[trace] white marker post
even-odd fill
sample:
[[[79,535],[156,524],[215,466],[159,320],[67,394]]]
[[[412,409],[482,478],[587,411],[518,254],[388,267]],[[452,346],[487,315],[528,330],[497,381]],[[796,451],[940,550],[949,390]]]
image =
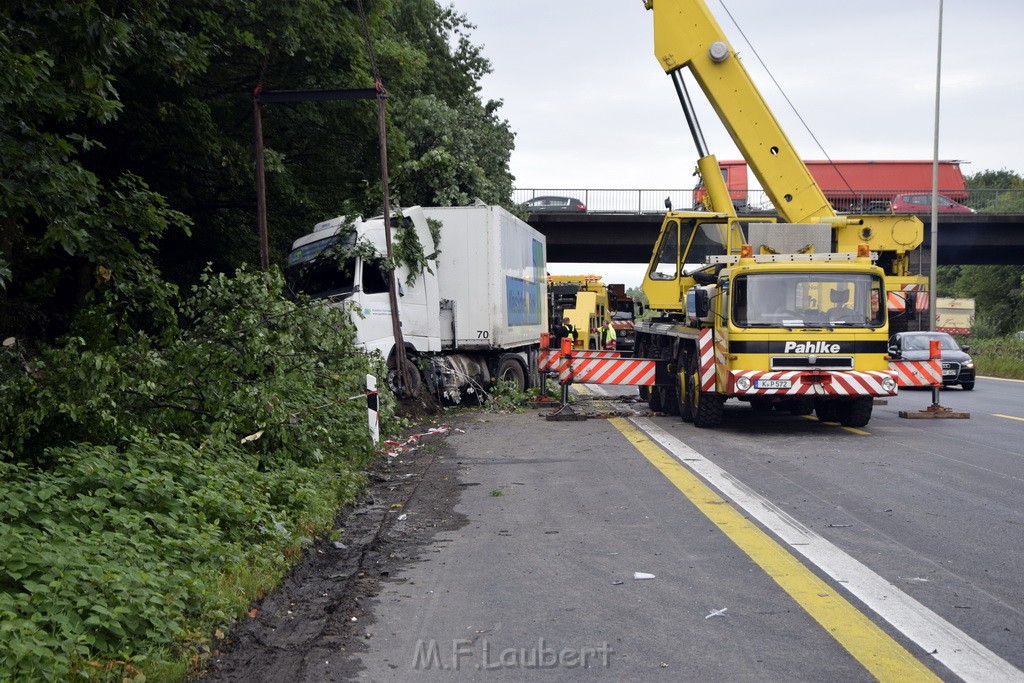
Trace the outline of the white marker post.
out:
[[[368,413],[368,425],[372,441],[375,445],[379,443],[378,394],[376,380],[373,375],[366,374],[366,393]]]

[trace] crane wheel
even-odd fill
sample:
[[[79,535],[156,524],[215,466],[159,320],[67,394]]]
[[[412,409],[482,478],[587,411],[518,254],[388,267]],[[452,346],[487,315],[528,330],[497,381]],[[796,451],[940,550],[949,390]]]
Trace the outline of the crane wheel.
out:
[[[713,392],[703,392],[699,391],[700,383],[699,369],[696,354],[693,354],[690,359],[687,375],[688,380],[686,396],[690,403],[690,409],[692,413],[694,426],[701,428],[714,428],[719,426],[723,418],[725,398],[720,394]]]

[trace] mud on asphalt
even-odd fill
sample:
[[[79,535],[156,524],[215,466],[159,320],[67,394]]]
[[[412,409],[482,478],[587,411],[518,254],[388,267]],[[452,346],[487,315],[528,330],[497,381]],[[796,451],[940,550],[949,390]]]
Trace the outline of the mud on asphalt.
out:
[[[350,680],[359,672],[358,654],[366,650],[375,633],[372,604],[382,582],[399,580],[399,569],[419,560],[436,533],[459,529],[467,524],[467,518],[453,511],[460,494],[457,463],[444,434],[421,437],[416,448],[383,462],[368,473],[367,487],[360,502],[340,511],[334,527],[342,532],[337,541],[321,540],[306,551],[305,556],[277,590],[255,604],[252,618],[243,617],[209,658],[206,676],[195,680],[211,682],[256,681]],[[434,418],[435,423],[456,429],[458,420]],[[329,662],[329,678],[324,676],[324,663]]]

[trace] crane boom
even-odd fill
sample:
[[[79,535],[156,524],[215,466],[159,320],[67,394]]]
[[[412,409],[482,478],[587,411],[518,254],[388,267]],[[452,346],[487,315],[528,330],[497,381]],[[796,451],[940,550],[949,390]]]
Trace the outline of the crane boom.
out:
[[[654,53],[665,72],[673,76],[679,90],[682,69],[688,68],[783,220],[790,223],[828,223],[834,227],[834,248],[838,251],[855,251],[858,244],[867,243],[879,256],[879,263],[891,276],[906,276],[909,272],[907,253],[919,247],[924,239],[923,225],[917,217],[870,214],[859,216],[839,215],[827,199],[776,119],[706,4],[701,0],[645,0],[645,7],[654,13]],[[702,158],[698,164],[711,197],[713,211],[733,213],[725,186],[714,189],[718,183],[717,162],[710,163],[705,152],[701,150]]]

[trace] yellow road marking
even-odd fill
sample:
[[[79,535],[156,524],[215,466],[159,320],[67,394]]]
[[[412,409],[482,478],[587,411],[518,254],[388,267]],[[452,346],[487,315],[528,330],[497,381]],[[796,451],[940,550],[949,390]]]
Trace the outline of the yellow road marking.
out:
[[[831,421],[823,421],[814,416],[804,416],[805,419],[816,421],[826,425],[838,427],[849,432],[861,435],[871,435],[870,432],[864,431],[856,428],[843,426],[840,423]]]
[[[1002,414],[994,414],[994,416],[1012,420],[1020,421],[1024,421],[1024,418],[1020,417],[1011,416]]]
[[[1010,378],[999,377],[979,375],[978,374],[977,378],[982,379],[999,381],[1014,382],[1024,382],[1022,379]]]
[[[819,578],[767,534],[737,511],[694,474],[671,457],[640,430],[623,418],[610,418],[610,422],[679,490],[710,520],[773,579],[791,597],[879,681],[939,681],[938,677],[826,583]]]

